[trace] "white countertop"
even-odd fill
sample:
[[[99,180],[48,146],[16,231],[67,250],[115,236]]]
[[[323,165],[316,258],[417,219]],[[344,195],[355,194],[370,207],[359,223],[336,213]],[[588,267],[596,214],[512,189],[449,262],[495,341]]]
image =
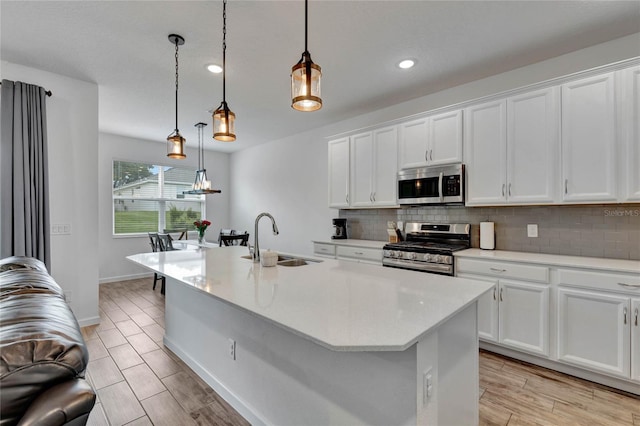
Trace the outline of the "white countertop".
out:
[[[311,242],[318,243],[336,245],[357,247],[366,248],[371,248],[382,249],[384,245],[389,242],[383,241],[368,240],[350,239],[328,239],[326,240],[314,240]]]
[[[484,293],[494,287],[491,283],[332,259],[297,267],[263,267],[241,257],[247,254],[247,247],[223,247],[217,248],[128,255],[129,260],[174,279],[330,349],[340,351],[401,351],[407,349],[429,332],[468,306]]]
[[[640,261],[634,260],[627,260],[574,256],[521,252],[497,250],[484,250],[475,248],[460,251],[453,253],[457,257],[502,261],[507,261],[540,264],[564,267],[571,267],[601,270],[613,272],[634,273],[640,274]]]

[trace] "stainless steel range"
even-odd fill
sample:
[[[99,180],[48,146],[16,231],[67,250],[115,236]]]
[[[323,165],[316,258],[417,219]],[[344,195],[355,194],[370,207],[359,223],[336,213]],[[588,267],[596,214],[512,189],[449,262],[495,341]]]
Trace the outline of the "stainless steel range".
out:
[[[453,276],[455,269],[455,260],[453,254],[456,251],[470,248],[470,224],[441,224],[418,222],[408,222],[405,228],[406,240],[402,242],[386,244],[383,248],[383,265],[391,267],[421,271]]]

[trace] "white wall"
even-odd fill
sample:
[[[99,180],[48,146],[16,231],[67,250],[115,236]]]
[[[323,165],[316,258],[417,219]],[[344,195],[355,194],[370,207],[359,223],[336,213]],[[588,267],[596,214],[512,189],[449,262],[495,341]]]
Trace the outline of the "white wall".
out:
[[[273,238],[266,223],[262,225],[260,235],[261,247],[302,254],[312,254],[312,239],[328,239],[332,233],[331,218],[338,217],[338,210],[327,208],[327,137],[343,132],[380,124],[391,120],[509,90],[633,57],[640,56],[640,33],[638,33],[501,74],[459,86],[304,133],[231,154],[231,226],[238,229],[253,229],[253,220],[260,211],[268,211],[274,215],[280,230],[280,235]],[[300,113],[300,120],[304,120],[305,113]],[[330,99],[326,99],[326,105],[330,105]]]
[[[99,251],[100,255],[99,272],[100,282],[116,281],[150,274],[146,270],[126,260],[125,257],[131,254],[150,251],[148,237],[114,237],[112,229],[113,214],[112,203],[112,163],[113,159],[180,167],[187,166],[197,168],[197,149],[186,148],[187,159],[183,160],[170,159],[166,155],[166,146],[164,142],[136,139],[100,132],[99,137],[98,191],[99,195]],[[210,241],[216,241],[220,228],[229,228],[229,199],[230,195],[229,172],[229,154],[216,152],[205,151],[204,163],[207,170],[207,176],[215,189],[220,189],[223,193],[206,196],[206,218],[212,222],[205,237]],[[189,237],[196,238],[195,233]]]
[[[2,61],[2,78],[39,85],[53,92],[53,96],[47,99],[47,121],[49,168],[50,212],[51,224],[71,224],[71,235],[51,235],[51,274],[65,292],[76,317],[82,326],[99,322],[98,309],[98,223],[99,219],[97,187],[98,183],[98,85],[35,69]]]

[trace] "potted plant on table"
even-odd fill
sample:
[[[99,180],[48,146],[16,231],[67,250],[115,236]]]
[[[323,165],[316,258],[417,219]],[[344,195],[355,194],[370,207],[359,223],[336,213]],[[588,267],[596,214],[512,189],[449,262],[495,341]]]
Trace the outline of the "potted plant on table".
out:
[[[193,223],[195,227],[198,232],[198,243],[200,244],[204,244],[205,242],[205,238],[204,238],[207,227],[211,225],[211,222],[205,219],[201,219],[203,220],[197,220]]]

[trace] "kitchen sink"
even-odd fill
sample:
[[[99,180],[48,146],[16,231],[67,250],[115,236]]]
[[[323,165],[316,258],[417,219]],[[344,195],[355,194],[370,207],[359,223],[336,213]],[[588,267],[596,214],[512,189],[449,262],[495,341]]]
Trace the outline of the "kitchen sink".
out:
[[[281,266],[292,267],[301,266],[306,265],[310,263],[317,263],[322,261],[316,260],[300,258],[291,256],[283,255],[278,255],[277,265]],[[252,257],[249,255],[244,255],[240,258],[252,260]]]

